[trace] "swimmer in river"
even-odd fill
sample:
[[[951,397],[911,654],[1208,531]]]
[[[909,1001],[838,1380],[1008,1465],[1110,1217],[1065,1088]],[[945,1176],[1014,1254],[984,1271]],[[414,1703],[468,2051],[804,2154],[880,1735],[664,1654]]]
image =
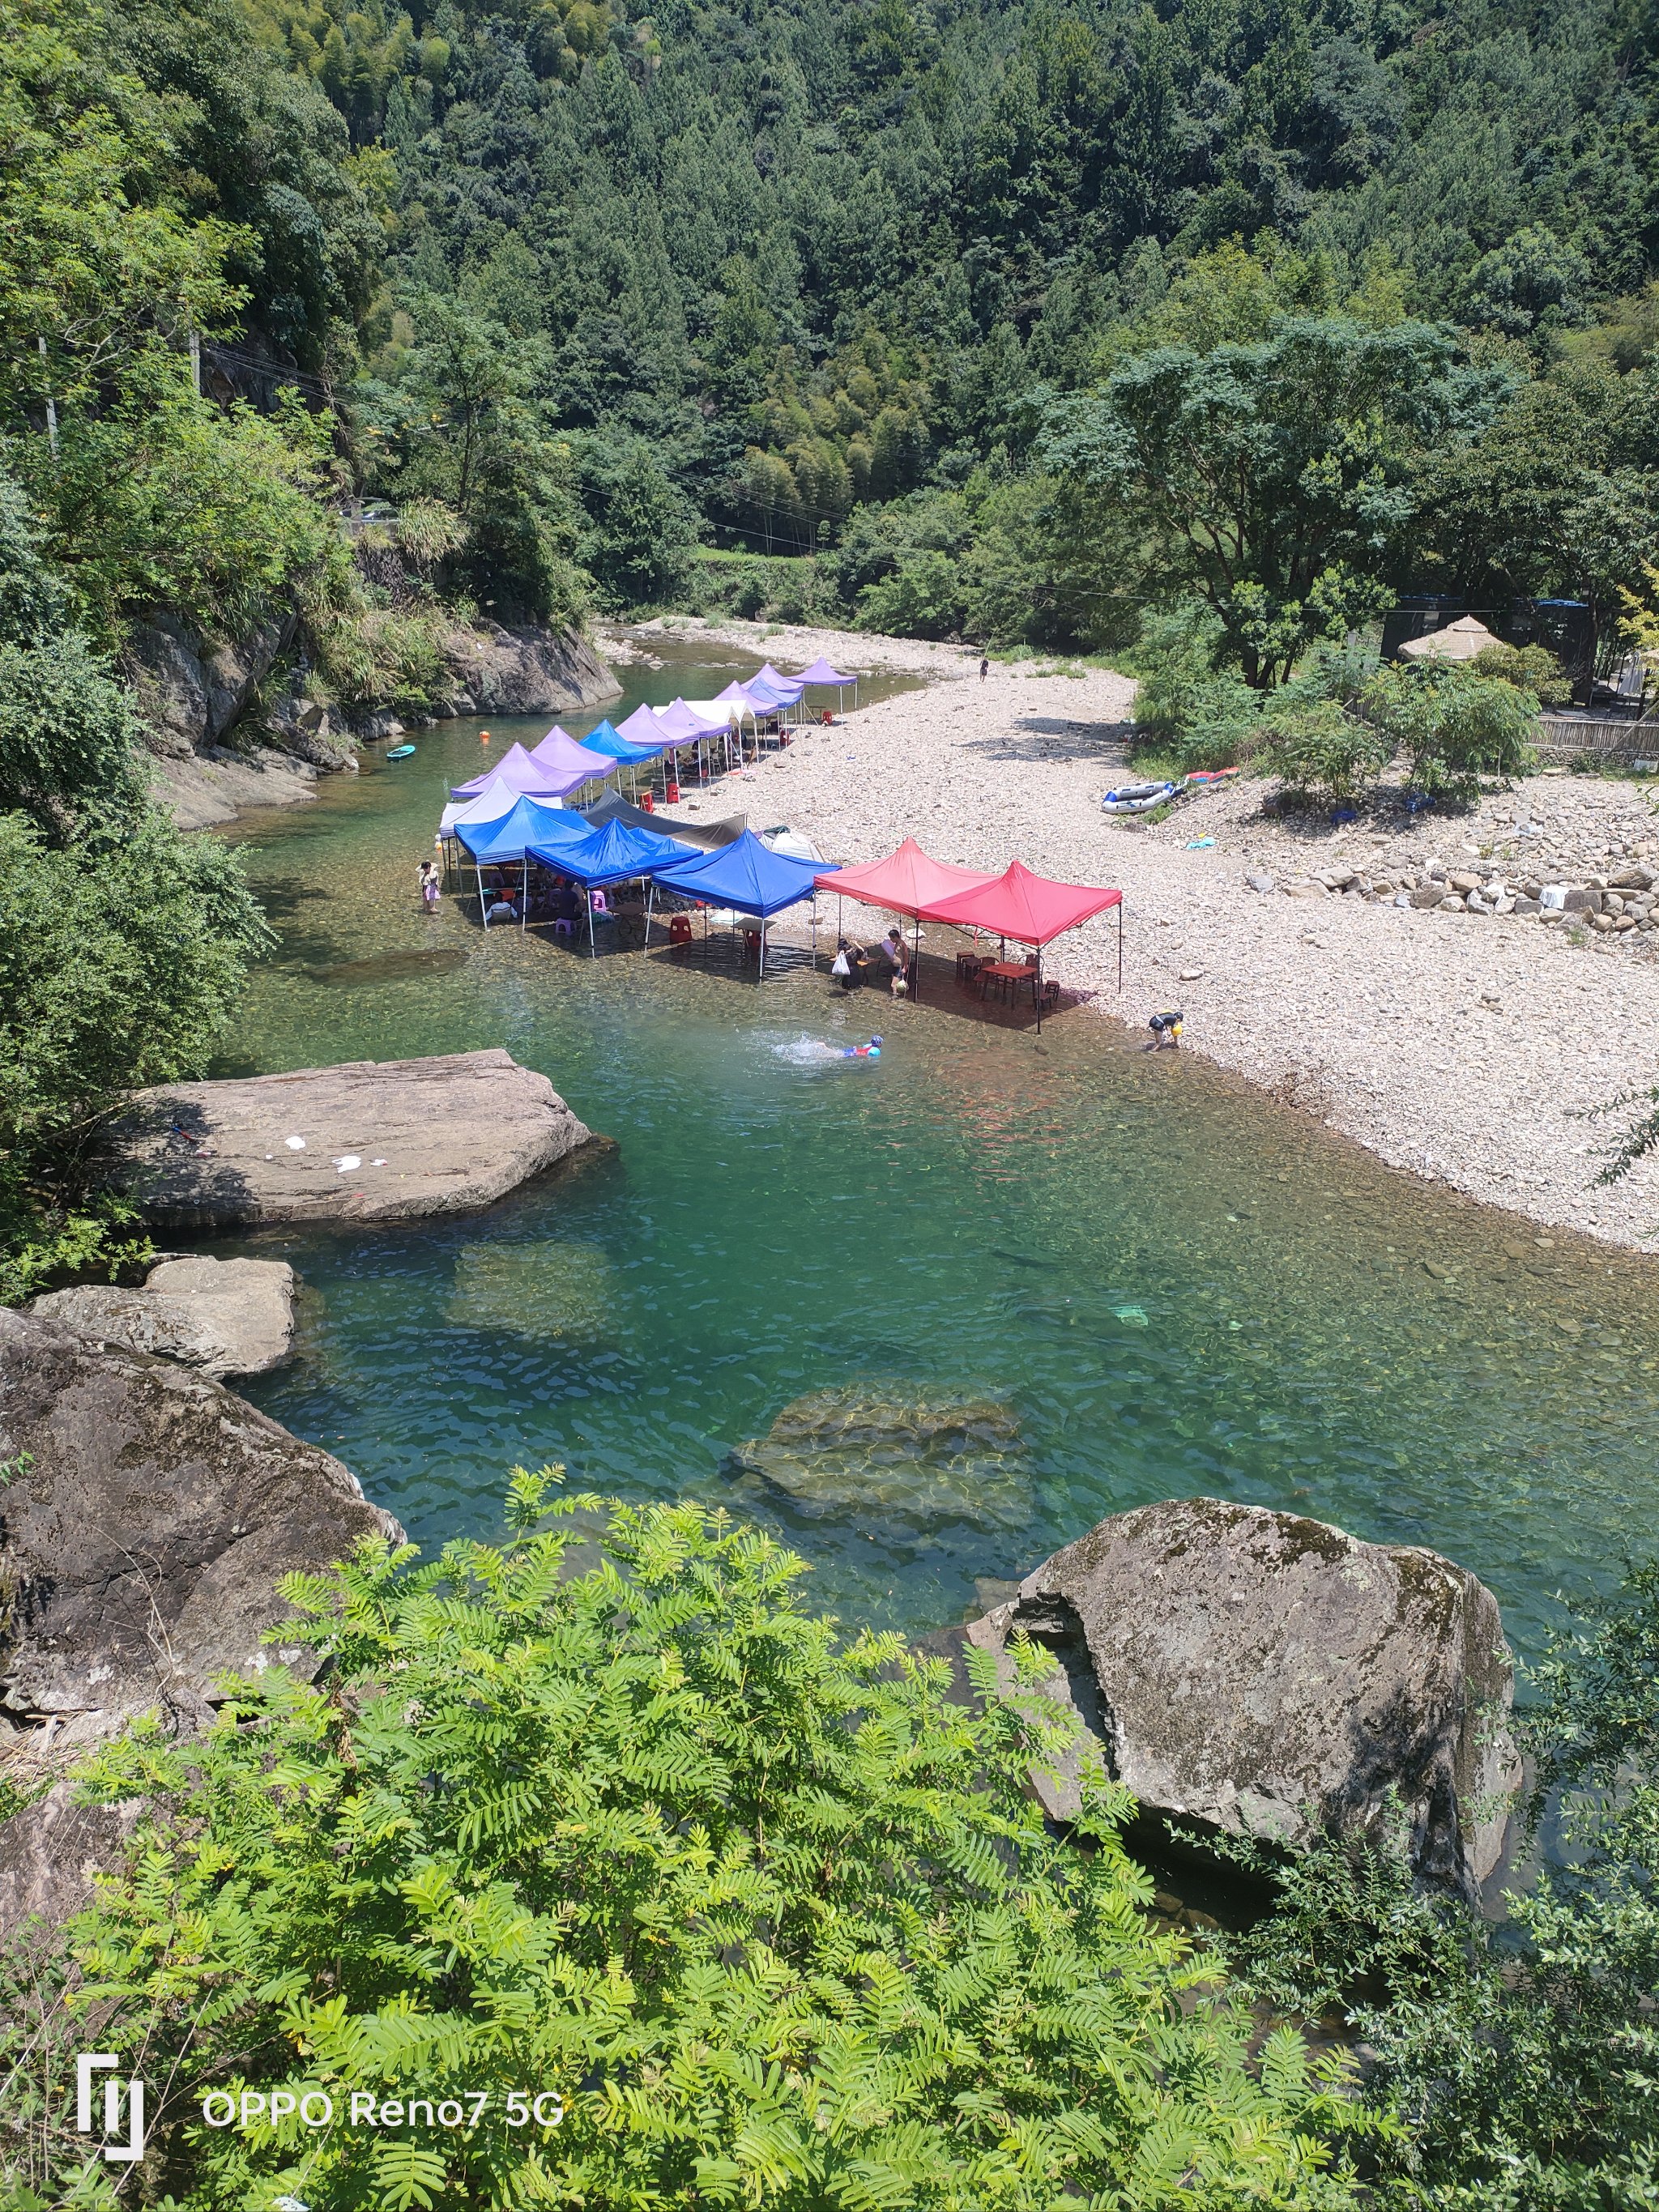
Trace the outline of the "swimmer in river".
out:
[[[880,1057],[883,1041],[879,1036],[873,1036],[866,1045],[842,1048],[842,1058],[869,1058],[873,1059]]]

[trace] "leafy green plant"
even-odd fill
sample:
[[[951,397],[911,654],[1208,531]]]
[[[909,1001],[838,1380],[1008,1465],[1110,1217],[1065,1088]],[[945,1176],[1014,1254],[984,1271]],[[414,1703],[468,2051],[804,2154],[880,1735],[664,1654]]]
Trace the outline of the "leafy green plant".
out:
[[[233,852],[216,841],[185,837],[155,808],[82,811],[73,846],[56,851],[23,814],[0,814],[0,1300],[14,1302],[56,1277],[99,1267],[107,1273],[135,1264],[149,1252],[130,1199],[102,1188],[98,1141],[107,1117],[134,1087],[199,1073],[239,994],[247,962],[270,940]]]
[[[1273,700],[1263,717],[1265,736],[1257,753],[1260,766],[1280,778],[1289,788],[1333,803],[1349,801],[1386,766],[1393,748],[1387,736],[1331,699],[1307,703]]]
[[[1475,674],[1499,678],[1533,696],[1540,705],[1565,705],[1571,701],[1573,689],[1557,657],[1546,647],[1536,644],[1519,647],[1499,642],[1481,650],[1470,665]]]
[[[1247,753],[1261,713],[1261,698],[1235,673],[1217,665],[1224,637],[1220,622],[1202,602],[1190,599],[1146,619],[1133,659],[1140,678],[1135,707],[1138,745],[1147,741],[1170,755],[1180,769],[1233,766]]]
[[[102,1753],[91,1777],[100,1796],[143,1795],[155,1809],[131,1868],[69,1931],[100,2043],[156,2083],[157,2165],[183,2212],[299,2197],[316,2208],[571,2205],[1043,2208],[1073,2200],[1122,2208],[1332,2207],[1346,2200],[1333,2155],[1349,2123],[1340,2062],[1316,2061],[1289,2030],[1262,2038],[1186,1944],[1147,1918],[1152,1887],[1117,1838],[1130,1800],[1086,1760],[1075,1837],[1053,1835],[1026,1784],[1029,1767],[1061,1756],[1071,1729],[1041,1689],[1052,1660],[1022,1645],[1011,1685],[969,1654],[978,1697],[957,1703],[948,1664],[868,1632],[845,1644],[794,1595],[804,1564],[761,1534],[691,1504],[610,1510],[599,1567],[570,1577],[563,1527],[541,1528],[549,1473],[514,1477],[505,1545],[453,1541],[436,1561],[368,1542],[347,1566],[283,1584],[328,1672],[311,1688],[276,1668],[234,1687],[217,1727],[183,1748],[150,1732]],[[376,2125],[307,2127],[273,2092],[330,2096],[343,2114],[354,2091],[399,2111]],[[257,2100],[246,2130],[204,2124],[206,2092]],[[467,2125],[445,2125],[417,2101],[483,2096]]]
[[[1522,1826],[1528,1842],[1552,1808],[1569,1856],[1547,1866],[1532,1890],[1510,1895],[1501,1926],[1413,1884],[1401,1820],[1363,1848],[1322,1841],[1287,1864],[1246,1844],[1231,1855],[1278,1887],[1277,1909],[1245,1936],[1226,1939],[1224,1955],[1255,1999],[1285,2018],[1340,2015],[1370,2051],[1365,2096],[1382,2124],[1364,2145],[1367,2176],[1382,2203],[1449,2212],[1616,2212],[1659,2203],[1659,2145],[1652,2122],[1659,1994],[1659,1563],[1632,1565],[1616,1596],[1584,1607],[1589,1631],[1558,1636],[1531,1679],[1535,1699],[1520,1723],[1536,1767]]]
[[[1507,776],[1527,773],[1535,763],[1532,746],[1537,726],[1537,702],[1530,693],[1500,678],[1480,674],[1456,664],[1426,662],[1383,665],[1366,685],[1359,703],[1365,717],[1408,757],[1410,781],[1415,788],[1432,797],[1468,799],[1478,793],[1481,775]]]

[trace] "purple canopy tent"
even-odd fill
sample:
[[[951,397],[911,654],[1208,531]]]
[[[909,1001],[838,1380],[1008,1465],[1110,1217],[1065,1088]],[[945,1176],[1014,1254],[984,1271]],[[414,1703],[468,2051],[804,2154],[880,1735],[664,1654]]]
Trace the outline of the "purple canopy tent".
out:
[[[655,709],[641,703],[622,724],[616,726],[617,735],[631,744],[647,748],[660,752],[671,743],[660,727]]]
[[[583,781],[609,774],[615,763],[605,753],[590,751],[556,724],[538,743],[529,757],[538,766],[556,775],[576,773]]]
[[[799,680],[804,686],[836,689],[838,696],[837,705],[841,704],[841,694],[850,685],[854,690],[856,707],[858,676],[841,673],[826,659],[822,656],[800,673]]]
[[[580,744],[557,724],[549,731],[531,752],[530,758],[546,773],[562,795],[576,790],[583,784],[603,781],[615,772],[617,764],[614,758],[601,751],[592,751]]]
[[[520,744],[515,743],[490,769],[450,790],[452,799],[472,799],[500,779],[507,779],[507,786],[526,795],[544,798],[560,797],[585,778],[580,777],[562,782],[556,774],[534,758]]]

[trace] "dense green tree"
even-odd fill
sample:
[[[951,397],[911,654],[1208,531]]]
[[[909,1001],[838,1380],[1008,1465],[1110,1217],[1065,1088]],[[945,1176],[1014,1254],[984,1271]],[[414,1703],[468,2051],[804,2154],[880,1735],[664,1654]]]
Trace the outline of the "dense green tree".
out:
[[[217,840],[185,838],[159,809],[119,803],[81,810],[73,841],[54,848],[24,813],[0,812],[0,1298],[12,1303],[59,1272],[118,1263],[131,1245],[127,1207],[105,1195],[98,1147],[106,1120],[135,1086],[200,1073],[236,1002],[247,961],[267,941],[262,920],[244,884],[238,859]]]
[[[1424,325],[1371,328],[1346,315],[1285,315],[1250,343],[1226,341],[1201,354],[1189,346],[1160,345],[1123,362],[1098,390],[1056,404],[1045,441],[1048,465],[1079,479],[1104,507],[1124,509],[1144,538],[1148,595],[1186,592],[1201,596],[1220,620],[1225,647],[1254,684],[1285,675],[1316,636],[1339,635],[1377,609],[1377,575],[1394,563],[1410,509],[1408,478],[1422,442],[1448,410],[1449,340]]]
[[[672,600],[687,586],[697,539],[697,514],[643,443],[635,441],[621,453],[592,442],[585,448],[581,464],[586,503],[595,520],[581,542],[582,558],[611,605],[619,608],[659,605]]]

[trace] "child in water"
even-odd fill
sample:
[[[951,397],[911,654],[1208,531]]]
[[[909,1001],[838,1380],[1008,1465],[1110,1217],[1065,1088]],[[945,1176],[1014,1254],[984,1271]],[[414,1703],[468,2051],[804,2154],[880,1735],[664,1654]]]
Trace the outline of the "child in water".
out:
[[[1149,1026],[1154,1034],[1154,1042],[1148,1049],[1156,1050],[1163,1048],[1166,1043],[1172,1048],[1178,1049],[1184,1016],[1181,1011],[1166,1011],[1154,1015],[1149,1021]]]
[[[874,1059],[881,1056],[882,1038],[878,1036],[873,1036],[866,1045],[843,1048],[842,1056],[846,1058],[864,1057]]]

